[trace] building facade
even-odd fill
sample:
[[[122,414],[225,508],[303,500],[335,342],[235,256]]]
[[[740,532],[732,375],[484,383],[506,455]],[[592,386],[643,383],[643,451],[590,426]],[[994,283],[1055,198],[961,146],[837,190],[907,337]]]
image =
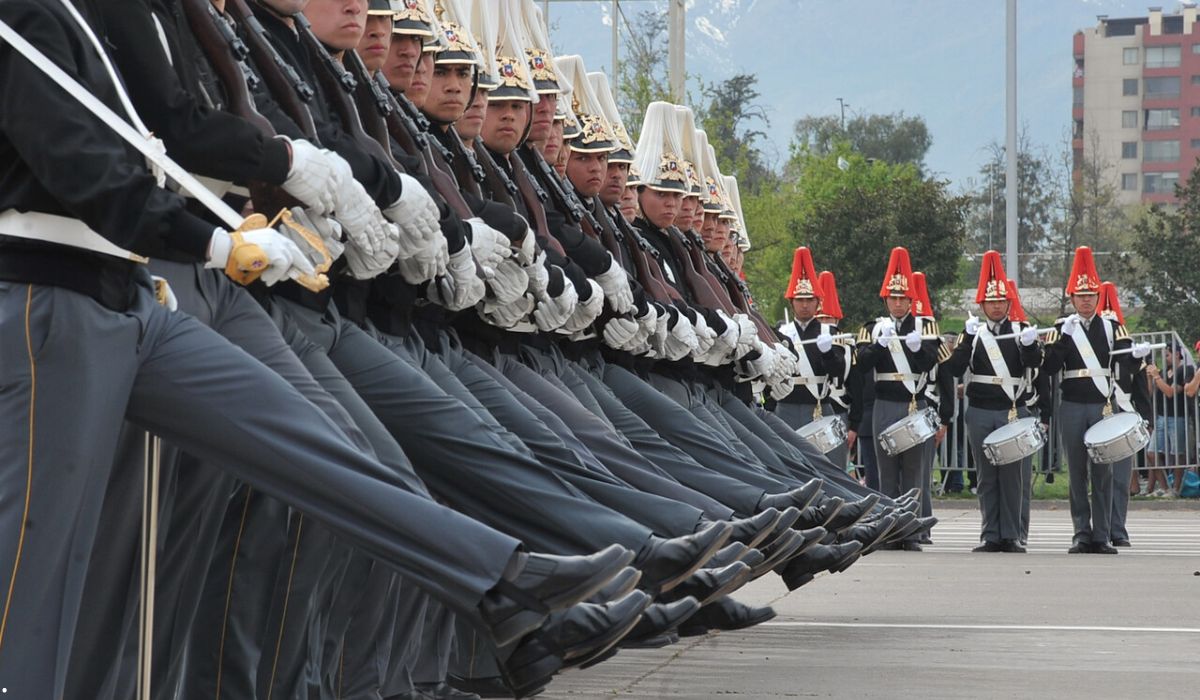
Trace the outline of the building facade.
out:
[[[1096,27],[1077,32],[1074,37],[1073,114],[1072,141],[1076,181],[1084,177],[1086,168],[1096,168],[1103,179],[1115,187],[1123,204],[1175,202],[1174,186],[1185,182],[1200,153],[1200,35],[1196,6],[1185,6],[1176,14],[1166,14],[1153,6],[1146,17],[1112,19],[1101,15]]]

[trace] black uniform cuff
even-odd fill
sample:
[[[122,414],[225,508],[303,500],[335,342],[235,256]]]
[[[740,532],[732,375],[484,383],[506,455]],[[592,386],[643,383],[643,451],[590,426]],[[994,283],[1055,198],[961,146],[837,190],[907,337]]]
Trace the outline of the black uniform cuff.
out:
[[[170,222],[165,238],[168,246],[191,256],[197,261],[207,261],[209,246],[215,226],[180,209]]]
[[[264,143],[261,161],[254,178],[273,185],[282,185],[286,180],[290,170],[291,164],[290,150],[285,140],[281,138],[264,139]]]

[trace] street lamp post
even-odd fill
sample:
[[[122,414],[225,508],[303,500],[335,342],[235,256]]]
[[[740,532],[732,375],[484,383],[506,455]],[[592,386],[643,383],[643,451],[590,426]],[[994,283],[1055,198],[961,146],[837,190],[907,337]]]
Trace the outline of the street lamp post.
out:
[[[841,97],[836,98],[839,103],[840,111],[841,129],[844,135],[845,129],[845,109],[850,105],[844,101]]]

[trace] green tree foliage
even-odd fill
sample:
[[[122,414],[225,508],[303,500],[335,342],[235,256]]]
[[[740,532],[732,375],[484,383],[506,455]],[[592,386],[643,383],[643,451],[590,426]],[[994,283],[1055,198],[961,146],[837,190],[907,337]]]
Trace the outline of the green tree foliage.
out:
[[[793,143],[802,149],[821,156],[835,152],[841,143],[848,143],[853,150],[865,158],[879,160],[893,164],[910,164],[923,171],[925,158],[932,143],[932,137],[923,118],[919,116],[908,117],[902,112],[888,114],[861,114],[848,118],[843,129],[840,116],[807,116],[798,120],[794,127]]]
[[[1145,263],[1137,286],[1145,306],[1141,326],[1155,329],[1175,329],[1187,342],[1200,337],[1200,316],[1197,312],[1197,305],[1200,301],[1200,222],[1200,164],[1191,173],[1186,186],[1177,188],[1179,207],[1172,211],[1155,205],[1134,223],[1134,249]]]
[[[635,143],[640,135],[642,121],[647,106],[654,101],[670,101],[670,92],[666,69],[666,59],[668,47],[667,16],[665,12],[648,10],[640,13],[627,32],[622,33],[622,55],[619,68],[620,80],[616,97],[620,113],[626,127]]]
[[[757,76],[749,74],[738,74],[727,80],[702,86],[700,103],[696,108],[698,126],[705,131],[716,153],[719,166],[724,174],[733,175],[738,179],[740,193],[756,193],[765,185],[773,184],[776,179],[774,172],[765,164],[758,140],[767,138],[763,130],[771,125],[766,110],[758,101],[761,96],[756,88]]]
[[[958,291],[956,283],[965,237],[965,198],[950,195],[945,182],[923,178],[914,164],[868,163],[865,157],[844,145],[826,155],[799,153],[792,159],[799,179],[752,198],[745,211],[753,247],[747,258],[747,276],[757,293],[757,302],[770,319],[782,320],[784,304],[781,296],[790,273],[792,250],[801,244],[811,247],[818,269],[831,269],[837,276],[840,300],[845,314],[844,327],[851,328],[883,312],[878,294],[891,248],[902,245],[908,249],[915,269],[925,272],[937,311]]]

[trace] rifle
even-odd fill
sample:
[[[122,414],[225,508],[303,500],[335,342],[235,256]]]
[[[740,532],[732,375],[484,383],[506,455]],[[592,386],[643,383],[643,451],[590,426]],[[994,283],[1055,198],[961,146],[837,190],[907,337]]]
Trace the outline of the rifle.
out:
[[[515,184],[528,212],[533,219],[538,235],[552,249],[564,257],[566,253],[561,244],[550,232],[543,204],[547,196],[526,168],[524,163],[515,151],[509,155],[509,162],[513,168]]]
[[[478,136],[473,145],[473,150],[484,174],[484,181],[491,181],[492,199],[515,208],[515,200],[519,195],[518,188],[505,170],[499,165]]]
[[[244,42],[250,57],[258,68],[269,92],[299,127],[307,139],[317,144],[316,127],[307,106],[315,96],[314,90],[280,54],[271,42],[265,29],[250,9],[245,0],[226,0],[226,10],[244,30]]]

